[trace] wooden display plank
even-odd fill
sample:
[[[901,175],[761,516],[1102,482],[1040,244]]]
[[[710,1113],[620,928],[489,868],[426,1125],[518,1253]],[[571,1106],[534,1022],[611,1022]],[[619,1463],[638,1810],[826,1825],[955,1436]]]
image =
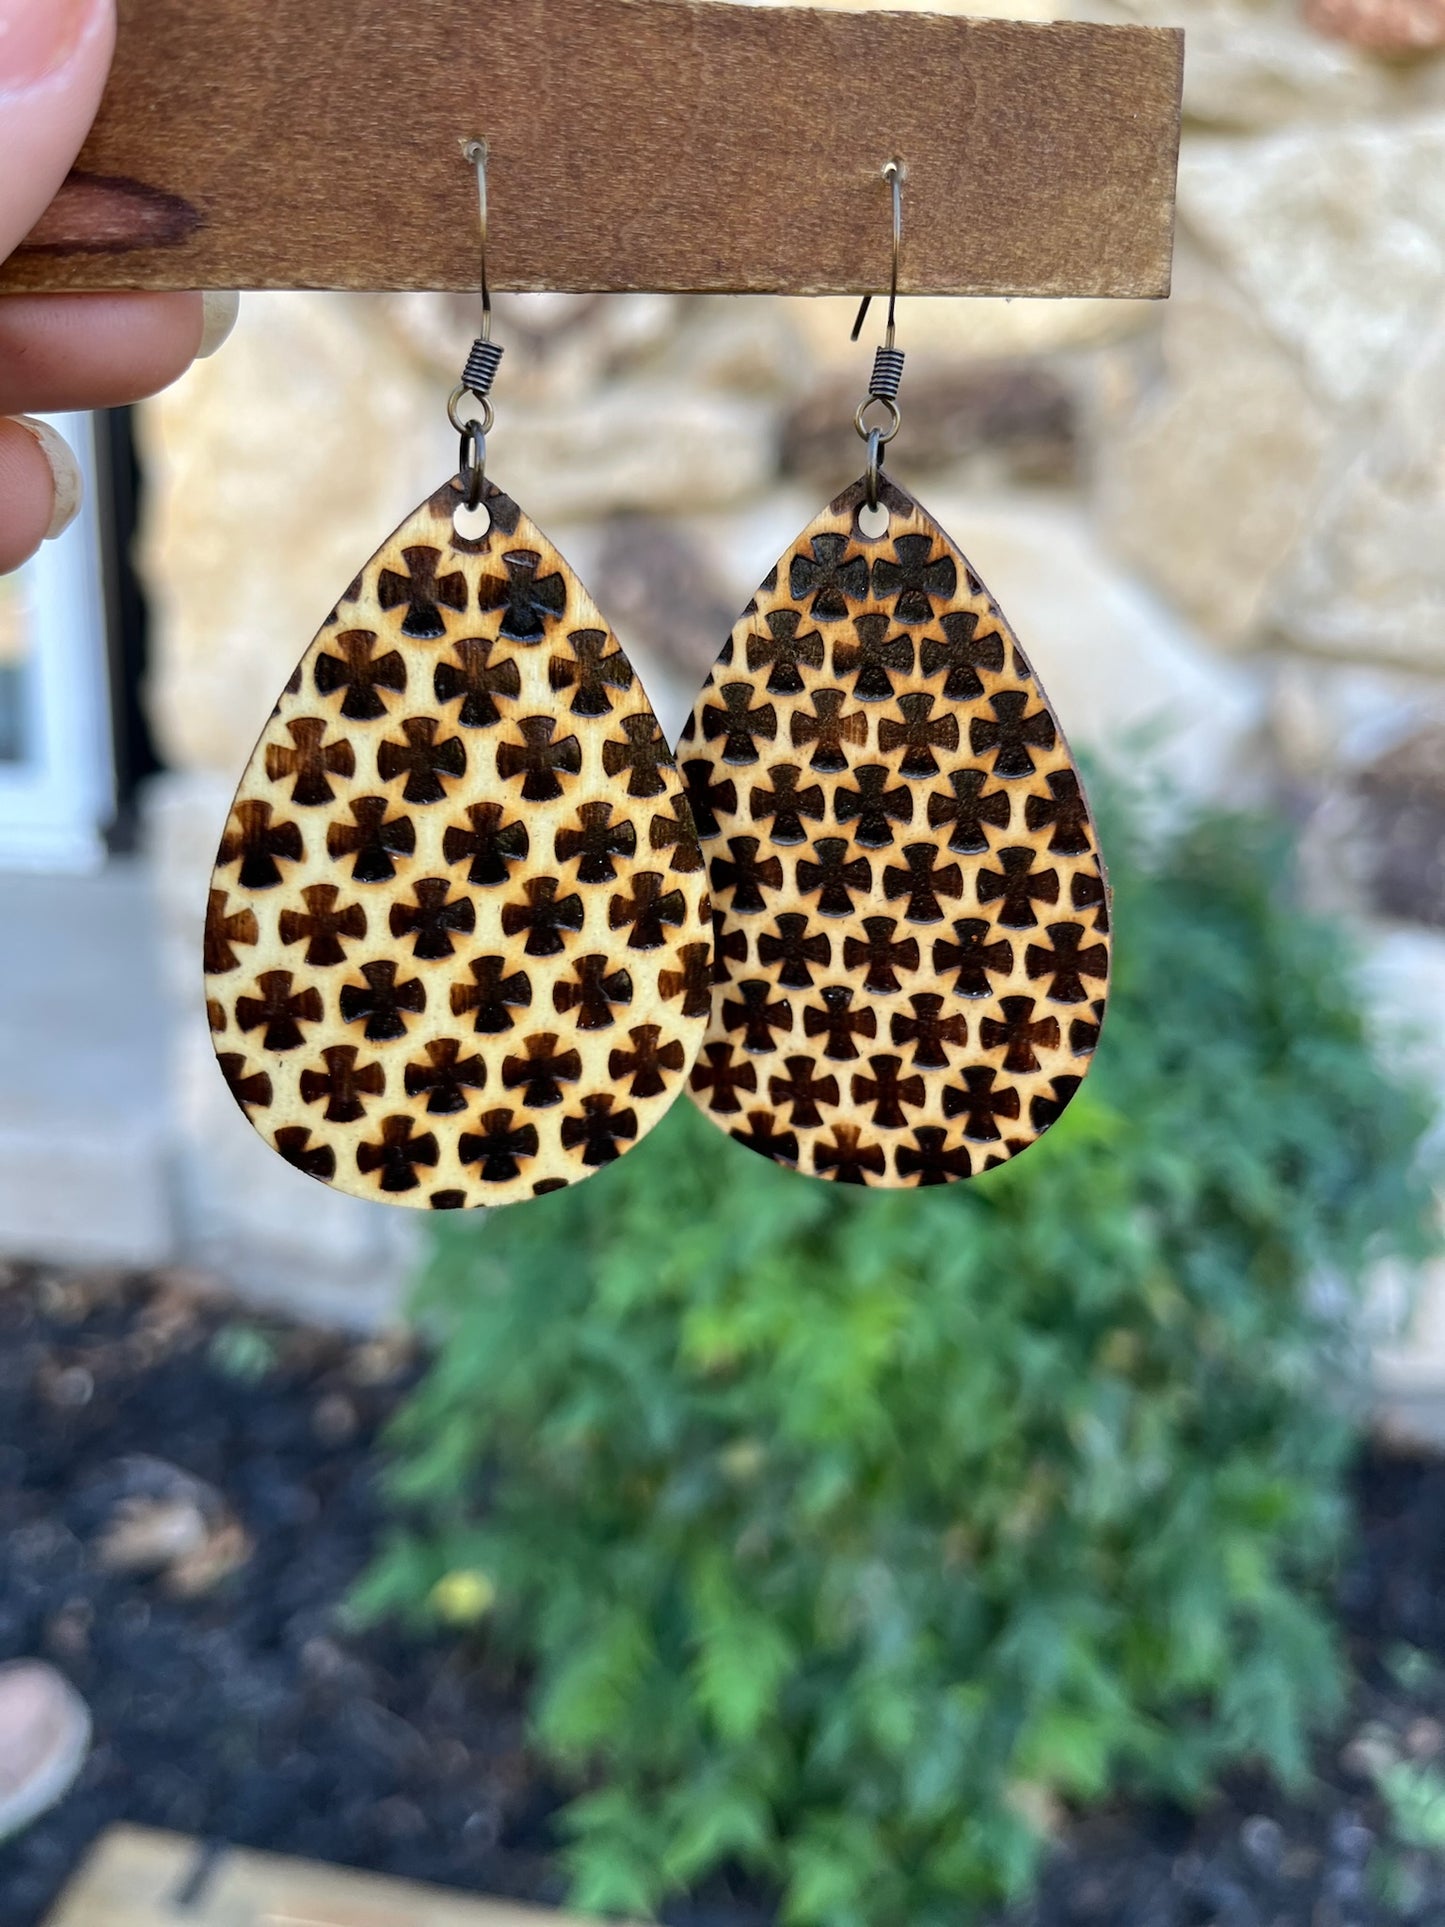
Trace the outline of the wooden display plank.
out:
[[[68,183],[0,277],[2,289],[280,287],[472,289],[477,277],[475,190],[457,143],[476,133],[491,141],[492,283],[506,289],[851,292],[879,285],[889,262],[884,159],[898,155],[907,167],[902,285],[905,293],[1160,297],[1168,293],[1183,35],[1168,29],[731,5],[712,0],[328,0],[324,7],[218,0],[120,0],[120,45],[102,112]]]
[[[119,1825],[106,1831],[62,1896],[45,1927],[585,1927],[579,1917],[507,1902],[490,1900],[310,1862],[239,1849],[209,1850],[193,1838]]]

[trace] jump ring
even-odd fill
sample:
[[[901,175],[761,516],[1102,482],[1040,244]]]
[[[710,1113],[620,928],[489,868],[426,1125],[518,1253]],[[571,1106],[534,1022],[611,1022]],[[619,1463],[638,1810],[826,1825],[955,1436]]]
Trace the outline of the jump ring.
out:
[[[891,398],[870,393],[859,405],[854,415],[854,427],[860,438],[867,440],[873,435],[877,435],[881,444],[886,445],[895,437],[901,425],[901,414],[897,403]],[[870,428],[865,419],[867,409],[875,404],[884,409],[888,417],[886,428]]]
[[[483,437],[490,432],[494,424],[494,410],[489,397],[479,396],[459,383],[453,390],[448,400],[447,409],[449,420],[458,433],[464,435],[471,426],[479,426]],[[463,397],[469,397],[478,404],[482,412],[480,417],[462,417],[458,411]]]
[[[485,480],[486,440],[483,424],[469,420],[462,425],[459,464],[459,480],[465,496],[465,506],[474,511],[481,503]]]
[[[880,507],[878,490],[881,448],[886,438],[880,429],[876,427],[867,431],[866,499],[869,510],[875,511]]]

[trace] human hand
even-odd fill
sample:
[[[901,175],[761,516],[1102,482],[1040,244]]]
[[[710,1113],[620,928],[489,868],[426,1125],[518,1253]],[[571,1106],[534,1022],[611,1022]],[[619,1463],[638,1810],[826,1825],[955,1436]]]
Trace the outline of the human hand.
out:
[[[12,295],[0,297],[0,573],[13,569],[72,520],[80,504],[80,472],[60,436],[20,411],[57,411],[115,406],[138,399],[171,383],[197,355],[215,351],[231,328],[237,307],[235,295],[115,293],[60,296]],[[115,0],[0,0],[0,261],[18,245],[56,194],[85,138],[99,104],[115,44]]]

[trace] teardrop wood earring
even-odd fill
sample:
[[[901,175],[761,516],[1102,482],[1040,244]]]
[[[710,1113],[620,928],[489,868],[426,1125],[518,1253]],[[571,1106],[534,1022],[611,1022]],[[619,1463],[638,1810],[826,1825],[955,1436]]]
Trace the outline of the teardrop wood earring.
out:
[[[299,1171],[362,1197],[437,1209],[506,1203],[579,1181],[640,1142],[681,1091],[707,1025],[711,950],[706,875],[682,783],[635,672],[584,589],[549,541],[484,473],[491,386],[503,350],[493,342],[486,265],[486,145],[463,144],[478,179],[482,239],[482,328],[448,408],[461,437],[461,468],[392,534],[349,586],[288,682],[242,777],[212,877],[204,945],[208,1011],[222,1073],[256,1130]]]
[[[821,1179],[906,1188],[967,1178],[1020,1152],[1058,1118],[1086,1072],[1103,1022],[1110,958],[1108,885],[1082,784],[1053,711],[1003,615],[963,554],[916,500],[881,470],[881,451],[897,432],[903,355],[895,346],[902,165],[889,161],[894,249],[886,337],[854,424],[867,445],[866,473],[830,503],[771,570],[725,644],[683,734],[682,764],[712,875],[716,978],[710,1026],[689,1086],[693,1099],[717,1125],[754,1151]]]

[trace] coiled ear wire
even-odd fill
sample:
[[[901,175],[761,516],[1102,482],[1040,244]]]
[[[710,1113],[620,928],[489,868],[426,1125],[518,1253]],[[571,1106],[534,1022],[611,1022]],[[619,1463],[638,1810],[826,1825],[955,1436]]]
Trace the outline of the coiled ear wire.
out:
[[[897,297],[902,233],[901,185],[905,173],[901,161],[889,159],[881,171],[891,190],[891,260],[888,305],[884,344],[876,349],[869,389],[854,415],[854,427],[867,446],[867,504],[870,510],[877,510],[882,448],[892,441],[902,423],[897,400],[904,367],[904,353],[895,346]],[[849,338],[857,341],[874,296],[864,294]],[[882,424],[869,424],[867,413],[875,403],[885,412]]]
[[[459,382],[448,400],[448,417],[460,436],[459,470],[458,479],[466,509],[474,512],[481,503],[485,481],[486,437],[495,422],[490,390],[504,352],[503,346],[491,340],[492,309],[487,262],[488,222],[487,170],[488,148],[485,139],[473,138],[461,142],[464,159],[475,169],[478,192],[479,222],[479,278],[481,302],[481,328],[471,347]],[[479,405],[480,413],[461,413],[468,397]]]

